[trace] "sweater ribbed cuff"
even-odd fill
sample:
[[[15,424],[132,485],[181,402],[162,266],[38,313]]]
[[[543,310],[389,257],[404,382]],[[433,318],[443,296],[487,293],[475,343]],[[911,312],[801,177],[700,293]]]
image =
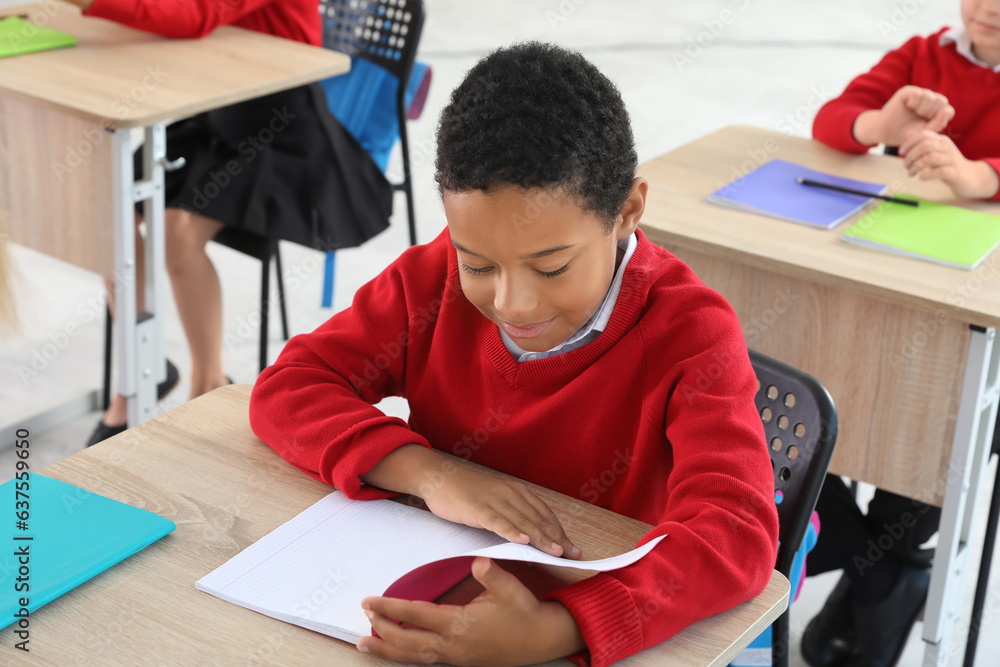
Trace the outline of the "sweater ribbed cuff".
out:
[[[833,109],[822,109],[815,122],[813,132],[815,138],[840,151],[857,154],[867,153],[872,147],[858,142],[853,133],[854,125],[859,115],[868,109],[862,106],[846,106]]]
[[[584,640],[589,650],[592,667],[604,667],[642,650],[642,635],[638,611],[627,589],[616,579],[606,574],[599,574],[547,595],[544,599],[559,601],[568,609],[579,627]]]

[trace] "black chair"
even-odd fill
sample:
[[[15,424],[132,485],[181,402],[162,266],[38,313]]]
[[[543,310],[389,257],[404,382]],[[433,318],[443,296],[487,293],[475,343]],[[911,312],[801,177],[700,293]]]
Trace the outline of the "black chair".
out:
[[[406,197],[410,243],[417,244],[409,151],[406,127],[406,89],[416,58],[417,47],[424,23],[424,13],[422,0],[320,0],[319,7],[322,23],[324,48],[367,60],[385,69],[399,80],[396,106],[403,159],[403,181],[393,184],[393,190],[405,192]],[[278,239],[276,231],[263,238],[238,230],[226,228],[215,237],[214,241],[262,261],[259,368],[261,373],[267,365],[270,260],[275,259],[283,341],[289,339]]]
[[[750,358],[759,382],[755,402],[762,420],[774,471],[775,497],[779,519],[779,546],[775,568],[785,576],[790,577],[794,558],[804,539],[810,518],[819,496],[837,438],[838,420],[836,406],[824,386],[811,376],[751,349]],[[772,662],[775,667],[787,667],[789,652],[789,610],[785,609],[772,626]]]

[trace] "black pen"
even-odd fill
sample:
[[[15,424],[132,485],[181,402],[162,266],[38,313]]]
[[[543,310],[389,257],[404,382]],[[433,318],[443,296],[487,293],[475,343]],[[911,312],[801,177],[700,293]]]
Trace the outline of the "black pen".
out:
[[[874,194],[858,190],[820,182],[800,177],[795,180],[801,184],[809,186],[818,187],[840,192],[862,196],[875,198],[886,201],[896,203],[917,207],[919,206],[919,201],[914,200],[902,199],[884,195]]]

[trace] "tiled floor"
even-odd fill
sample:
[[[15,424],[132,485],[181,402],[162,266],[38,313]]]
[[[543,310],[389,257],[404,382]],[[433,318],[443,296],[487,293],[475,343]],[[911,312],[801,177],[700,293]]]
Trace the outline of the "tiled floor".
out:
[[[917,33],[925,34],[958,20],[958,0],[847,0],[820,2],[785,0],[721,0],[694,2],[651,0],[427,0],[428,19],[421,46],[421,59],[433,65],[434,80],[423,117],[410,125],[419,239],[429,241],[446,223],[433,183],[433,136],[437,116],[452,89],[476,59],[490,49],[524,39],[552,41],[581,50],[618,83],[632,112],[641,159],[646,159],[729,124],[751,124],[806,136],[817,106],[840,91],[853,75],[870,67],[883,52]],[[23,423],[28,417],[92,391],[100,382],[103,329],[100,278],[16,246],[12,251],[22,273],[20,309],[26,325],[23,336],[0,343],[0,434]],[[259,263],[223,248],[210,249],[221,276],[225,301],[226,371],[238,382],[253,383],[256,373]],[[399,198],[392,227],[362,248],[338,252],[335,310],[348,306],[354,291],[388,264],[406,245],[405,207]],[[312,330],[332,313],[319,307],[323,258],[317,252],[287,244],[282,247],[286,276],[298,275],[287,295],[292,333]],[[32,437],[35,463],[58,460],[79,450],[99,416],[96,412]],[[807,580],[791,617],[795,636],[822,603],[837,577],[828,574]],[[166,411],[186,397],[187,352],[179,324],[171,304],[166,327],[167,354],[181,368],[181,385],[160,407]],[[995,664],[1000,644],[994,612],[980,645],[980,665]],[[919,665],[923,653],[917,624],[900,664],[909,667]],[[13,457],[0,451],[0,481],[13,473]],[[993,583],[987,602],[992,610],[1000,611],[1000,583]],[[270,335],[270,357],[276,356],[281,346],[276,325]],[[396,414],[405,414],[405,404],[397,400],[384,407]],[[956,647],[950,665],[960,665],[965,645]],[[16,164],[16,157],[0,156],[0,165]],[[796,650],[791,664],[804,665]],[[398,158],[389,171],[399,172]],[[0,8],[16,3],[0,0]]]

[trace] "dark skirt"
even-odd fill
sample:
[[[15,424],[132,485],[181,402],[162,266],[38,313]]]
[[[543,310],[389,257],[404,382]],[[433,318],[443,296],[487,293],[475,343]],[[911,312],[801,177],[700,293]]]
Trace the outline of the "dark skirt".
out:
[[[166,130],[168,160],[185,157],[185,167],[165,173],[166,207],[182,208],[252,234],[266,237],[272,228],[278,238],[325,250],[357,246],[387,228],[392,210],[392,187],[372,159],[327,109],[324,92],[317,83],[211,111],[169,125]],[[137,151],[135,163],[137,178],[141,178],[141,159]]]

